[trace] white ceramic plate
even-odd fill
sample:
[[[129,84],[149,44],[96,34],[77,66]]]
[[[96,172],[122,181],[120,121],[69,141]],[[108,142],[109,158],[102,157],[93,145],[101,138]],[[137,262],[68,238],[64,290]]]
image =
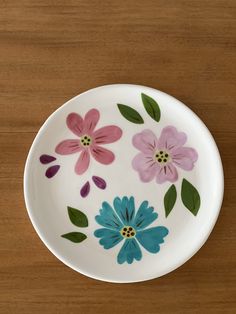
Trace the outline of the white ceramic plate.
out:
[[[84,93],[70,100],[51,115],[39,131],[30,150],[25,168],[24,183],[25,200],[30,218],[39,236],[52,253],[64,263],[75,270],[90,277],[111,282],[136,282],[159,277],[179,267],[198,251],[208,237],[218,217],[223,197],[223,174],[221,161],[217,147],[210,133],[204,124],[190,109],[174,98],[155,89],[134,85],[119,84],[99,87]]]

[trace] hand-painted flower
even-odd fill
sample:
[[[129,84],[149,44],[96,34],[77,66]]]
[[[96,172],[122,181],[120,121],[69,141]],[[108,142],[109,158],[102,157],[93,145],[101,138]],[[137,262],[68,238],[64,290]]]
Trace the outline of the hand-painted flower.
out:
[[[154,227],[146,229],[144,229],[157,219],[158,215],[154,211],[154,207],[149,207],[147,201],[142,202],[136,214],[135,211],[134,197],[124,197],[121,199],[117,197],[113,201],[114,210],[107,202],[103,202],[100,214],[95,217],[97,223],[104,227],[95,231],[94,234],[96,237],[101,238],[99,242],[105,249],[109,249],[115,246],[119,243],[124,240],[124,243],[119,252],[117,257],[117,261],[120,265],[125,262],[131,264],[135,258],[137,261],[141,260],[142,256],[140,245],[144,247],[149,253],[157,253],[160,249],[160,244],[164,243],[164,238],[168,233],[168,229],[163,226]]]
[[[188,171],[192,170],[196,161],[197,161],[198,155],[195,149],[188,147],[183,147],[187,140],[186,134],[182,132],[178,132],[176,128],[172,126],[167,126],[162,131],[159,140],[151,130],[145,130],[133,136],[133,145],[142,152],[135,156],[132,162],[133,167],[139,174],[141,181],[148,182],[156,178],[156,183],[162,183],[166,181],[175,182],[178,178],[178,174],[176,166]]]
[[[120,139],[122,135],[122,131],[119,127],[112,125],[106,126],[99,129],[95,131],[95,128],[99,120],[99,111],[95,109],[91,109],[85,115],[84,119],[76,113],[72,113],[68,115],[66,123],[68,127],[79,139],[68,139],[61,142],[57,145],[55,149],[56,153],[63,155],[66,155],[81,152],[80,156],[75,166],[75,172],[79,175],[83,174],[88,168],[90,161],[90,154],[99,162],[106,165],[112,163],[115,157],[115,155],[111,151],[99,145],[104,144],[112,143]]]

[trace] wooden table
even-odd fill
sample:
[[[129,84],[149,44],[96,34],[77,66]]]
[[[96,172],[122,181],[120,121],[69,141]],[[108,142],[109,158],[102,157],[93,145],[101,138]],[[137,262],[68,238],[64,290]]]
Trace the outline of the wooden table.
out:
[[[0,214],[0,313],[30,313],[136,313],[236,313],[236,157],[236,89],[235,85],[236,73],[236,2],[232,0],[199,1],[151,0],[102,1],[60,0],[37,0],[5,1],[0,2]],[[30,146],[40,126],[50,114],[67,100],[80,93],[93,87],[106,84],[127,82],[147,85],[164,91],[181,100],[196,112],[209,128],[218,144],[223,161],[225,174],[225,194],[223,206],[217,223],[209,239],[202,249],[181,268],[159,279],[136,284],[108,284],[84,277],[64,265],[52,255],[40,240],[30,223],[25,207],[22,188],[22,180],[24,164]]]

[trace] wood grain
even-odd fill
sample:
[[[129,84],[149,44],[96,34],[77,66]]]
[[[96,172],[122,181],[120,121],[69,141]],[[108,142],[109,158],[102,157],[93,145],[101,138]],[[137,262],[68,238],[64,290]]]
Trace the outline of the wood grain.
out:
[[[235,86],[236,72],[236,4],[234,0],[197,1],[151,0],[102,1],[56,0],[0,1],[0,194],[0,313],[97,313],[236,313],[236,214],[236,157],[236,90]],[[23,198],[22,183],[23,169],[28,150],[37,131],[46,118],[63,103],[77,94],[93,87],[112,83],[135,83],[150,86],[164,91],[183,101],[199,115],[213,133],[221,153],[225,172],[225,196],[221,214],[212,234],[203,248],[186,264],[174,272],[156,280],[137,284],[109,284],[96,281],[78,274],[62,264],[47,250],[34,231],[26,212]]]

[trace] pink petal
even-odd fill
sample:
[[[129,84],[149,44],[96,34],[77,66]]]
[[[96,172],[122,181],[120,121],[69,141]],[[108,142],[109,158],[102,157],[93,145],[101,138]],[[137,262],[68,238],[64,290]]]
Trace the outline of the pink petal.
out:
[[[99,162],[103,164],[109,164],[113,162],[115,158],[115,156],[111,151],[106,149],[102,147],[97,145],[93,145],[92,147],[91,145],[91,152],[94,158]]]
[[[99,111],[96,109],[90,109],[86,114],[84,120],[84,133],[87,134],[91,135],[91,134],[95,128],[99,120],[100,116]]]
[[[174,149],[171,153],[172,159],[175,164],[181,168],[185,170],[192,170],[194,166],[194,162],[196,162],[198,158],[198,155],[195,149],[188,147],[180,147],[176,149]]]
[[[153,158],[146,154],[140,153],[139,154],[135,156],[132,162],[132,167],[133,165],[134,170],[138,171],[139,175],[141,181],[145,182],[149,182],[154,179],[155,176],[158,171],[160,166],[154,161],[153,162]]]
[[[79,140],[69,139],[70,140],[65,140],[61,142],[56,146],[55,151],[57,153],[61,155],[66,155],[75,153],[81,151],[82,148]]]
[[[66,120],[68,128],[76,135],[79,136],[83,135],[83,131],[84,125],[83,118],[79,115],[76,113],[72,113],[67,116],[67,120]]]
[[[176,168],[172,163],[168,163],[167,165],[160,167],[160,168],[157,174],[156,178],[156,182],[159,183],[163,183],[167,181],[174,182],[178,179],[178,174]]]
[[[112,143],[118,140],[119,140],[122,135],[122,131],[119,127],[112,125],[104,127],[103,127],[99,129],[93,133],[93,139],[94,139],[96,144],[105,144]]]
[[[88,151],[89,150],[83,150],[75,166],[75,172],[79,175],[83,174],[88,168],[90,160],[90,155]]]
[[[158,141],[154,133],[150,130],[145,130],[133,136],[133,140],[132,141],[134,146],[139,150],[144,153],[150,154],[152,155],[156,149],[157,147],[157,143]]]
[[[166,149],[169,151],[170,151],[175,148],[180,147],[186,143],[187,139],[187,138],[186,134],[182,132],[178,132],[176,128],[171,126],[167,126],[162,130],[161,135],[159,139],[158,145],[158,149]]]

